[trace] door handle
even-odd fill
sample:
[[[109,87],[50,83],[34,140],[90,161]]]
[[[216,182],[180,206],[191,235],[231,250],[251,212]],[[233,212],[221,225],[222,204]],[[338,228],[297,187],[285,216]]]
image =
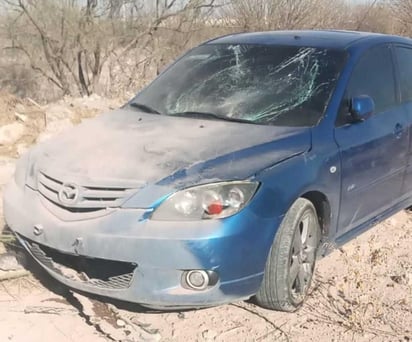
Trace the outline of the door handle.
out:
[[[395,126],[394,131],[394,135],[398,138],[400,138],[403,133],[404,129],[402,124],[398,123]]]

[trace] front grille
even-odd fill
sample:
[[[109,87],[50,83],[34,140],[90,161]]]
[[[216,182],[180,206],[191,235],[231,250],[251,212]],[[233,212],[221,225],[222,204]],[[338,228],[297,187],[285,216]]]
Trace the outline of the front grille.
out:
[[[80,184],[76,186],[78,193],[78,197],[74,203],[64,203],[59,197],[59,193],[67,183],[63,181],[45,174],[46,173],[40,172],[38,174],[38,190],[42,196],[51,202],[60,207],[70,211],[79,213],[93,211],[107,208],[111,208],[120,206],[126,198],[132,194],[137,189],[130,187],[109,187],[89,186]]]
[[[19,236],[20,239],[35,258],[40,263],[47,268],[61,275],[70,280],[80,282],[97,288],[119,290],[129,288],[133,278],[133,273],[137,265],[132,263],[80,256],[64,253],[48,247],[41,245]]]

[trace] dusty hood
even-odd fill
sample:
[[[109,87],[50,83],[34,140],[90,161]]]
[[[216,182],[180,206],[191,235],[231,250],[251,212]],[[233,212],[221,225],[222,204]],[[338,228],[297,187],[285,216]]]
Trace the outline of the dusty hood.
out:
[[[178,117],[172,117],[143,113],[131,110],[118,110],[85,122],[58,137],[40,145],[34,151],[36,169],[69,181],[75,181],[80,183],[117,185],[125,183],[130,184],[154,184],[179,186],[185,184],[221,179],[238,179],[245,178],[260,170],[296,154],[302,153],[310,148],[310,129],[306,128],[277,127]]]

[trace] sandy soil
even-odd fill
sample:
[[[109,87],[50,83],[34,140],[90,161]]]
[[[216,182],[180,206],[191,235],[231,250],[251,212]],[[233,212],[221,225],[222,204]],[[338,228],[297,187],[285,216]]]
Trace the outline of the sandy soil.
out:
[[[411,341],[412,334],[412,214],[401,212],[318,261],[313,289],[307,303],[296,313],[288,314],[262,309],[249,302],[240,302],[213,308],[180,312],[157,313],[145,311],[137,305],[118,302],[76,294],[56,282],[29,260],[24,261],[31,274],[22,278],[0,282],[0,341],[118,341]],[[31,120],[30,126],[25,123],[27,130],[13,145],[0,147],[0,196],[2,186],[12,176],[15,157],[20,154],[19,144],[31,144],[46,127],[41,128],[41,121],[48,109],[24,102],[21,111],[33,105],[37,114],[24,113],[23,119]],[[14,106],[22,102],[7,97],[7,116],[2,117],[2,125],[22,118],[14,115]],[[68,114],[72,123],[79,122],[83,116],[95,115],[96,108],[89,108],[79,115],[70,104]],[[10,245],[5,246],[0,243],[0,255],[10,249]],[[0,230],[4,224],[0,208]],[[58,117],[56,123],[66,119]]]

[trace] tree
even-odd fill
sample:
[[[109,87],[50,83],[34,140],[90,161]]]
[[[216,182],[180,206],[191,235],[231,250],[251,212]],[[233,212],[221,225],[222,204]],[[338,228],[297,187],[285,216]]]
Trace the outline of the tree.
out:
[[[163,62],[164,58],[159,39],[164,40],[164,32],[157,34],[161,30],[172,30],[179,31],[189,23],[194,23],[198,17],[214,7],[214,0],[188,0],[184,1],[168,0],[158,1],[155,9],[142,0],[89,0],[85,1],[69,0],[2,0],[12,12],[9,18],[7,31],[11,44],[8,48],[20,51],[33,69],[61,90],[63,95],[89,95],[97,90],[103,69],[108,61],[114,69],[125,69],[125,60],[135,59],[139,61],[141,55],[146,59],[155,57],[157,70]],[[142,63],[136,62],[133,67],[138,66]],[[130,70],[124,70],[131,77]]]
[[[399,24],[398,33],[406,35],[412,35],[412,0],[394,0],[390,2],[390,6],[392,10],[393,15],[396,19],[400,25]]]

